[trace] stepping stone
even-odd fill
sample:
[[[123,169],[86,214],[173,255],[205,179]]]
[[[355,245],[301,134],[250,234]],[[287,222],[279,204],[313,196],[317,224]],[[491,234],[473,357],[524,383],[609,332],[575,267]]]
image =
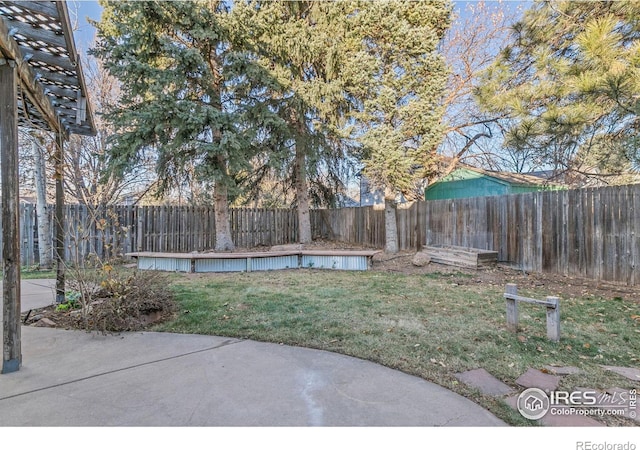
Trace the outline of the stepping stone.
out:
[[[640,381],[640,369],[624,367],[612,366],[600,366],[607,370],[612,371],[624,377],[634,381]]]
[[[547,391],[551,391],[556,390],[559,384],[560,378],[554,375],[546,374],[538,370],[530,368],[515,381],[518,385],[529,388],[538,388]]]
[[[568,375],[577,374],[581,372],[577,367],[569,366],[561,366],[563,367],[557,366],[545,365],[544,368],[553,374],[561,376]]]
[[[479,390],[482,393],[486,395],[497,396],[505,395],[513,392],[513,388],[504,383],[496,378],[484,369],[480,368],[456,374],[455,377],[460,381]]]
[[[47,318],[41,318],[35,325],[35,326],[40,327],[50,327],[48,328],[56,327],[56,323],[51,320]]]

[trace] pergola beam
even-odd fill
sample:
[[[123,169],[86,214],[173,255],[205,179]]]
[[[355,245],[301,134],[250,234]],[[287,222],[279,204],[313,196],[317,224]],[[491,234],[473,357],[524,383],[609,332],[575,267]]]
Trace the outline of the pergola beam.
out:
[[[16,65],[17,74],[22,83],[21,84],[23,91],[53,129],[56,133],[62,131],[55,111],[52,105],[49,97],[45,95],[43,86],[39,83],[33,70],[25,60],[16,41],[10,35],[4,21],[0,20],[0,51],[6,59],[15,61]]]
[[[72,133],[76,132],[79,134],[87,134],[87,126],[81,127],[89,117],[90,121],[89,129],[95,128],[92,121],[93,115],[90,103],[87,99],[86,95],[82,94],[88,92],[82,66],[80,57],[77,52],[72,33],[65,33],[64,35],[67,42],[67,48],[69,59],[76,69],[78,83],[80,88],[80,94],[77,98],[77,104],[76,127],[69,125],[69,129]],[[72,30],[68,9],[64,6],[62,2],[55,2],[63,28],[68,30]],[[88,134],[95,135],[95,130]]]
[[[46,80],[49,81],[72,87],[79,85],[74,77],[70,76],[63,73],[57,72],[51,72],[46,74]],[[43,84],[45,83],[41,83],[41,85]]]
[[[57,11],[57,7],[53,3],[47,2],[25,1],[15,1],[14,3],[22,8],[27,9],[34,13],[39,14],[43,14],[50,17],[55,17]]]
[[[32,27],[30,24],[16,21],[11,23],[12,36],[18,34],[24,37],[29,41],[42,42],[48,44],[49,47],[55,47],[64,48],[66,44],[65,38],[61,35],[53,34],[48,30],[44,30]]]
[[[25,58],[32,62],[36,61],[44,63],[50,66],[55,66],[64,70],[75,71],[76,67],[70,62],[68,58],[32,48],[27,46],[20,45],[19,47]]]
[[[66,43],[66,47],[69,58],[72,64],[78,66],[79,75],[78,78],[81,84],[83,82],[83,78],[81,75],[81,70],[75,45],[75,41],[71,33],[64,33],[64,38]],[[65,5],[61,2],[56,2],[56,6],[58,13],[63,29],[69,30],[73,30],[69,17],[68,10]]]
[[[62,88],[56,85],[45,85],[44,90],[45,94],[51,93],[58,97],[64,97],[70,99],[77,98],[78,92],[73,90]]]

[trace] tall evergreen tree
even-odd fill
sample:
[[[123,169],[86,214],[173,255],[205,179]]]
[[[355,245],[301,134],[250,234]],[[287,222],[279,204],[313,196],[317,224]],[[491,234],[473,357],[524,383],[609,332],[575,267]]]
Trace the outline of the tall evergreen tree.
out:
[[[267,153],[261,160],[283,178],[292,182],[294,186],[299,225],[299,241],[306,244],[312,240],[309,212],[310,194],[315,192],[317,201],[331,197],[332,192],[323,192],[327,187],[327,180],[333,188],[340,186],[340,173],[348,160],[347,152],[348,142],[342,138],[338,128],[344,125],[347,101],[341,70],[342,65],[346,63],[344,46],[345,26],[348,22],[347,12],[351,2],[284,1],[253,1],[236,4],[237,15],[246,17],[245,23],[250,24],[255,53],[260,59],[260,63],[277,79],[281,90],[271,92],[278,115],[288,124],[276,143],[275,135],[270,137],[274,145],[264,147]]]
[[[582,2],[565,1],[536,3],[514,27],[510,43],[488,70],[478,91],[478,97],[485,110],[503,112],[514,120],[506,133],[506,144],[521,151],[533,152],[538,160],[554,169],[557,173],[575,175],[579,184],[594,178],[606,181],[638,166],[640,155],[638,151],[640,97],[640,4],[635,1],[614,1]]]
[[[396,200],[399,196],[414,197],[417,185],[434,170],[436,150],[443,137],[442,114],[442,98],[447,79],[446,63],[437,48],[449,24],[451,5],[447,0],[427,0],[420,1],[361,2],[350,17],[349,41],[355,45],[348,65],[342,68],[344,76],[348,79],[349,95],[359,102],[359,112],[354,115],[355,133],[363,147],[362,160],[365,174],[374,186],[383,190],[385,195],[386,251],[393,253],[398,251],[396,220]]]
[[[159,172],[167,183],[180,178],[186,161],[200,169],[200,176],[215,180],[217,231],[225,232],[227,191],[242,174],[252,169],[247,162],[260,153],[272,166],[292,168],[300,219],[300,242],[310,241],[308,177],[330,172],[346,159],[345,146],[358,140],[365,173],[377,187],[385,189],[388,216],[387,251],[397,251],[394,202],[398,195],[411,196],[417,182],[431,171],[434,153],[442,137],[440,101],[446,80],[446,67],[436,48],[449,24],[450,3],[446,0],[372,2],[355,0],[342,2],[299,1],[295,2],[236,2],[230,15],[229,2],[153,2],[131,3],[108,2],[99,29],[102,40],[95,53],[105,58],[108,69],[123,83],[123,105],[111,115],[118,130],[114,156],[126,165],[149,146],[159,151]],[[220,248],[231,248],[232,244],[219,235]]]
[[[221,251],[234,249],[230,231],[228,204],[229,193],[236,188],[234,175],[248,168],[248,162],[256,151],[256,140],[271,126],[277,128],[278,119],[272,112],[263,94],[272,88],[273,81],[247,53],[244,37],[246,32],[231,15],[231,3],[216,0],[181,2],[150,1],[138,2],[102,1],[103,13],[101,21],[97,24],[99,41],[93,52],[102,59],[106,69],[121,82],[121,97],[119,106],[108,114],[116,130],[111,151],[114,163],[123,169],[149,151],[156,151],[158,160],[157,171],[166,190],[192,174],[186,172],[195,166],[197,179],[214,183],[216,250]]]
[[[397,252],[395,201],[399,195],[411,196],[416,190],[416,184],[431,172],[437,147],[442,138],[441,103],[447,72],[444,61],[437,48],[449,23],[451,4],[443,0],[371,2],[354,0],[338,2],[309,1],[255,2],[248,4],[247,11],[261,11],[263,19],[254,23],[262,61],[286,89],[281,94],[280,112],[289,125],[289,141],[295,157],[293,166],[302,242],[310,240],[307,199],[309,174],[337,159],[347,160],[356,141],[361,149],[356,155],[364,166],[364,172],[376,187],[385,190],[387,217],[387,251]],[[272,154],[283,160],[282,154]]]

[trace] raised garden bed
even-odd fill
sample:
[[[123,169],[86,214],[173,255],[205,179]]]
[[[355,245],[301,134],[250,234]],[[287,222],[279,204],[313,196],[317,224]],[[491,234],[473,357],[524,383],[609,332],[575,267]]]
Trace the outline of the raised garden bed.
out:
[[[139,270],[159,270],[163,271],[200,273],[209,272],[245,272],[304,268],[346,270],[366,270],[371,266],[372,256],[380,251],[374,250],[290,250],[284,251],[233,253],[175,253],[141,252],[127,253],[126,256],[136,258]]]

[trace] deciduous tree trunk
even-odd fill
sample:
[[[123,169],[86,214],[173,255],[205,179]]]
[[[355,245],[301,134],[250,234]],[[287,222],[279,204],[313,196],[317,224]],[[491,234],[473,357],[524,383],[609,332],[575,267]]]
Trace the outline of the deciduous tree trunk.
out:
[[[295,169],[295,180],[297,207],[299,230],[299,244],[306,244],[312,242],[309,205],[309,200],[306,170],[306,161],[304,148],[300,138],[296,138]]]
[[[33,142],[32,147],[35,161],[34,174],[34,179],[36,190],[36,202],[37,224],[38,239],[39,259],[39,266],[42,268],[51,268],[53,264],[52,253],[52,247],[50,223],[47,212],[46,179],[46,165],[44,155],[44,149],[35,142]]]
[[[385,189],[385,253],[395,254],[399,251],[398,240],[396,205],[395,197],[389,189]]]

